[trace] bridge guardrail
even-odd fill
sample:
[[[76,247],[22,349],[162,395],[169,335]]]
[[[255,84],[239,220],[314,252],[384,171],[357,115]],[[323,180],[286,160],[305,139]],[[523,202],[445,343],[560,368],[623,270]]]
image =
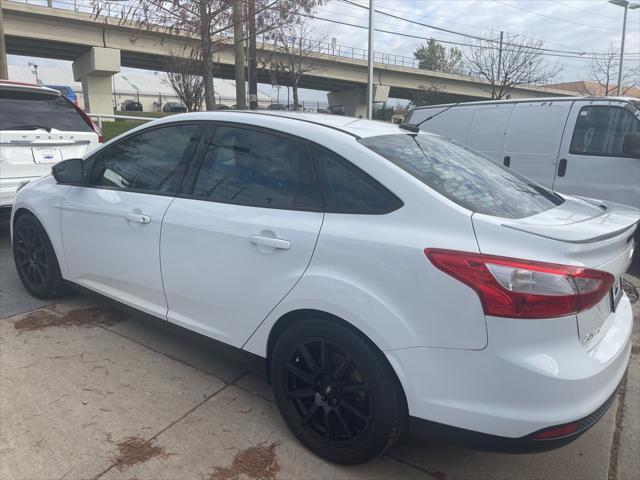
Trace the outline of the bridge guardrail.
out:
[[[368,51],[361,48],[341,45],[325,42],[312,41],[303,39],[307,47],[311,46],[317,53],[340,58],[346,58],[366,61],[368,57]],[[89,0],[4,0],[7,2],[31,5],[79,13],[96,15],[95,11]],[[418,61],[413,57],[383,52],[374,51],[374,63],[391,66],[395,66],[420,70]],[[114,2],[106,3],[106,8],[102,9],[98,14],[102,16],[124,20],[135,20],[135,18],[126,18],[130,11],[130,3],[124,2]],[[484,80],[483,76],[466,71],[461,71],[454,74],[477,79]],[[273,44],[273,41],[262,35],[258,35],[257,38],[259,42],[265,45]],[[224,31],[217,35],[225,39],[233,37],[232,31]],[[527,85],[544,89],[548,82],[535,82]],[[291,38],[292,43],[297,39]]]
[[[94,7],[86,0],[4,0],[10,2],[43,7],[86,14],[96,14]],[[366,49],[324,42],[310,41],[308,46],[312,46],[317,53],[332,56],[366,61],[369,53]],[[374,51],[374,62],[386,65],[398,66],[408,68],[418,68],[418,61],[414,58],[390,53]],[[100,11],[99,15],[120,19],[124,19],[129,11],[129,5],[125,2],[120,3],[114,2],[108,2],[105,9]],[[264,44],[272,43],[263,35],[258,35],[259,41]],[[221,32],[221,37],[231,37],[233,33]]]

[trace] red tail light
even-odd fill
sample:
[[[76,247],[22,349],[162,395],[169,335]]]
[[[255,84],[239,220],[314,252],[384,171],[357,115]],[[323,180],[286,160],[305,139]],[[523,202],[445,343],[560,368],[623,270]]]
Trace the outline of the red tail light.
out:
[[[82,117],[84,120],[92,129],[98,136],[99,143],[104,143],[104,138],[100,128],[77,104],[77,99],[76,102],[72,102],[64,97]]]
[[[614,276],[606,272],[578,267],[516,259],[504,257],[438,249],[425,249],[425,255],[435,267],[474,289],[480,298],[485,314],[499,317],[522,318],[550,318],[574,314],[595,306],[608,293],[614,282]]]

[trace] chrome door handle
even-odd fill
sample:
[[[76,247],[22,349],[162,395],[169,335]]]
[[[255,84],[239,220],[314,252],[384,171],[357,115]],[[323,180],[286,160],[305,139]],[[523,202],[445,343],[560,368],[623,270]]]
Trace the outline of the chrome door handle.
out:
[[[254,244],[257,245],[280,249],[288,250],[290,247],[290,241],[283,239],[271,237],[267,237],[258,235],[249,235],[249,241]]]
[[[133,214],[131,213],[126,215],[127,222],[128,221],[134,223],[145,224],[149,224],[151,221],[151,217],[147,215],[141,214]]]

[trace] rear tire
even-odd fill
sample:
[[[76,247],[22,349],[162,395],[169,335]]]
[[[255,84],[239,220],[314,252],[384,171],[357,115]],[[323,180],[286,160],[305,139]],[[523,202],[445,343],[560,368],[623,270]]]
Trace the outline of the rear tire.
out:
[[[54,249],[44,228],[38,220],[30,213],[25,213],[19,217],[15,223],[13,233],[13,252],[14,260],[18,274],[24,286],[31,295],[42,299],[51,299],[62,295],[64,291],[64,285],[57,258]]]
[[[309,449],[321,457],[339,464],[358,464],[371,460],[391,447],[407,427],[408,415],[404,393],[395,374],[382,352],[366,339],[345,325],[321,318],[312,318],[298,321],[282,333],[274,347],[271,363],[271,379],[276,400],[282,416],[294,435]]]

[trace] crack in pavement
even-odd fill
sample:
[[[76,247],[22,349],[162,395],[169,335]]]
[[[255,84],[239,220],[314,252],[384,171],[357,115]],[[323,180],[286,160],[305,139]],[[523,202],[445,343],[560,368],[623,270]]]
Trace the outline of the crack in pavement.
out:
[[[206,375],[217,379],[221,381],[226,385],[231,383],[223,378],[215,374],[202,369],[180,358],[165,352],[158,350],[143,343],[142,342],[128,336],[117,331],[101,325],[96,325],[96,326],[112,333],[130,341],[147,349],[153,352],[164,356],[181,364],[189,367],[197,371]],[[240,376],[244,376],[245,372]],[[236,381],[235,379],[231,384]]]
[[[421,467],[415,465],[409,462],[396,457],[388,453],[383,454],[393,460],[399,463],[414,469],[421,472],[425,473],[437,480],[444,480],[447,475],[441,472],[433,471],[433,472]]]
[[[146,440],[146,442],[151,442],[159,437],[163,433],[167,431],[210,400],[225,390],[233,385],[242,378],[250,373],[250,371],[246,371],[240,375],[231,382],[225,382],[225,385],[194,406],[182,415],[170,423],[165,427]],[[110,466],[92,478],[92,480],[98,480],[110,471],[117,466],[118,462],[112,462]]]

